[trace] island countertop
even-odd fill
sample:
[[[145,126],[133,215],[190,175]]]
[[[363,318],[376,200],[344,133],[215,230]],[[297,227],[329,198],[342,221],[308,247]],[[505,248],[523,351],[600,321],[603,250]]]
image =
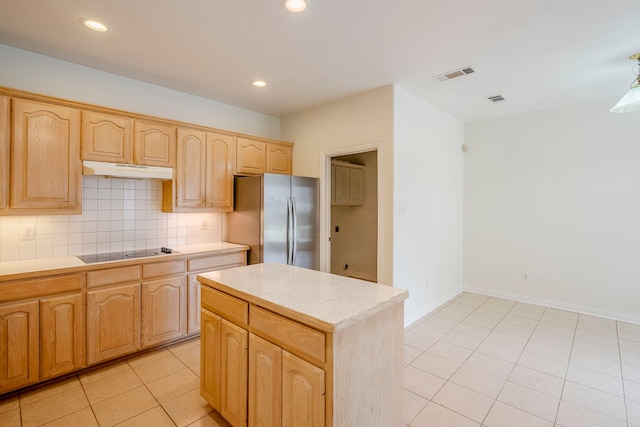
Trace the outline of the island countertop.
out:
[[[394,287],[276,263],[267,263],[227,269],[198,275],[198,280],[205,285],[294,319],[328,332],[336,332],[408,298],[408,291]]]

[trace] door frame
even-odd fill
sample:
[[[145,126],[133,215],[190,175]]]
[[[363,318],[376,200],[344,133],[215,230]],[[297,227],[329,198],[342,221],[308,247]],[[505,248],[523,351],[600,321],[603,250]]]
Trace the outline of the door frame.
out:
[[[382,184],[381,180],[382,176],[380,172],[383,158],[383,147],[381,143],[372,143],[321,151],[320,156],[320,233],[320,271],[326,272],[330,272],[331,268],[331,245],[330,241],[331,233],[331,159],[334,157],[373,151],[377,151],[377,194],[378,198],[377,213],[377,280],[380,281],[383,276],[384,265],[380,248],[383,247],[383,213],[384,199],[382,191],[381,193]]]

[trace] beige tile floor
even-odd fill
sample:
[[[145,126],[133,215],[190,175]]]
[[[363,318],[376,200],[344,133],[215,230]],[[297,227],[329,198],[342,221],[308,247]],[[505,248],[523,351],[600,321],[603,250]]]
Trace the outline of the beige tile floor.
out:
[[[405,330],[405,381],[404,422],[409,427],[454,426],[520,427],[539,426],[588,427],[640,426],[640,326],[581,314],[469,293],[464,293]]]
[[[464,293],[405,330],[405,388],[404,411],[405,425],[412,427],[440,426],[445,427],[465,426],[510,427],[543,426],[581,427],[592,426],[625,426],[640,427],[640,326],[548,308],[469,293]],[[199,340],[195,339],[137,356],[12,397],[0,399],[0,426],[167,426],[229,427],[199,395]]]
[[[198,339],[193,339],[108,365],[55,383],[22,393],[18,396],[0,399],[0,427],[39,426],[81,427],[98,426],[150,426],[157,427],[172,426],[225,427],[229,426],[199,394],[200,344]]]

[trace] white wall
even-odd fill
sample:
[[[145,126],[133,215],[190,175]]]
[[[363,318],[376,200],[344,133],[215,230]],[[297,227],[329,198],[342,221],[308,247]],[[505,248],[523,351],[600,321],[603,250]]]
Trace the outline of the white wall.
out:
[[[640,322],[640,130],[639,113],[613,114],[608,111],[617,99],[611,99],[467,124],[465,128],[465,139],[469,149],[465,156],[464,185],[464,288],[616,318]],[[523,283],[520,275],[528,272],[529,280]]]
[[[344,148],[374,144],[379,144],[378,156],[379,188],[379,218],[381,229],[378,242],[381,252],[378,281],[387,284],[393,284],[393,145],[393,86],[381,88],[365,92],[312,109],[282,118],[282,139],[295,141],[294,152],[294,174],[321,178],[321,185],[324,185],[324,173],[321,169],[321,159],[323,153]],[[321,204],[322,214],[326,213],[327,207],[323,200]],[[328,229],[324,238],[328,241]]]
[[[394,205],[395,209],[393,250],[394,260],[394,285],[409,290],[410,296],[405,305],[405,324],[410,324],[462,291],[463,161],[463,123],[441,111],[401,88],[395,86],[394,97]]]
[[[12,88],[117,109],[208,126],[226,130],[279,139],[280,135],[280,122],[278,118],[135,80],[0,44],[0,86]]]

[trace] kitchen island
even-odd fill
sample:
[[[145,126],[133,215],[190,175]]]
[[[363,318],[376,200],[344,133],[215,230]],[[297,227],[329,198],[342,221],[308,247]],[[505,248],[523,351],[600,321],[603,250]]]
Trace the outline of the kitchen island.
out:
[[[402,425],[403,379],[403,306],[409,292],[392,287],[280,264],[258,264],[197,275],[202,286],[201,361],[201,395],[235,427],[264,425],[275,426],[376,426],[385,427]]]

